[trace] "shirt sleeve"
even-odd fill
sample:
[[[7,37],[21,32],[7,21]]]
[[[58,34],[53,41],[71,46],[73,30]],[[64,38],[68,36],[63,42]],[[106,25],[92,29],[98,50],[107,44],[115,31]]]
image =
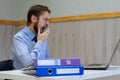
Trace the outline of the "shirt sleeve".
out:
[[[44,46],[42,42],[38,40],[34,47],[34,49],[36,49],[39,54],[36,54],[37,56],[35,57],[39,59],[40,58],[45,58],[43,57],[47,58],[50,58],[50,56],[48,44],[47,39],[45,42],[46,46],[44,47],[42,46]],[[40,53],[38,52],[41,52],[45,54],[43,55]],[[45,48],[45,49],[44,50],[44,48]]]
[[[37,43],[33,46],[32,50],[29,50],[28,46],[29,47],[25,42],[23,39],[16,37],[18,38],[14,38],[13,40],[13,44],[14,54],[24,66],[30,61],[33,59],[40,58],[48,58],[49,56],[49,55],[48,45],[45,46],[47,46],[46,49],[47,50],[46,52],[44,48],[43,50],[44,47],[42,47],[43,43],[39,41],[37,41]],[[46,54],[43,54],[44,53]]]
[[[47,53],[46,54],[46,58],[50,58],[50,56],[51,58],[50,53],[48,45],[48,41],[47,43],[47,45],[46,49]]]

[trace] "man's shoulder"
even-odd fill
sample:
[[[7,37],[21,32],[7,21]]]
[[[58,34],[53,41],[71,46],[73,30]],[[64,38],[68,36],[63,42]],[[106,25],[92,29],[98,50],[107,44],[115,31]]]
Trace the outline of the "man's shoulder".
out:
[[[20,37],[24,37],[25,35],[24,30],[26,29],[24,28],[22,29],[14,35],[14,38]]]

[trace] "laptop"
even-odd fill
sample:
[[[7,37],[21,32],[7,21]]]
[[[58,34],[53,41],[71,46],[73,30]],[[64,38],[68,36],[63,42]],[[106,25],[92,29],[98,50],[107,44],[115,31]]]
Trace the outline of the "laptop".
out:
[[[120,42],[120,37],[115,47],[112,55],[108,63],[109,64],[92,64],[84,66],[84,69],[87,70],[107,70],[109,66],[110,65],[113,58],[118,47]]]

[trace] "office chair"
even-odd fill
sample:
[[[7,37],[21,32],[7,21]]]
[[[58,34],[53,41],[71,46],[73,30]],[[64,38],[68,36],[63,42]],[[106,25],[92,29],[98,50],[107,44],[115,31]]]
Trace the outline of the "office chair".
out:
[[[14,69],[13,64],[13,60],[9,59],[10,60],[6,60],[0,61],[0,71],[13,70]]]
[[[13,70],[14,69],[13,64],[13,60],[9,59],[10,60],[6,60],[0,61],[0,71],[2,71]],[[12,80],[10,79],[3,79],[6,80]]]

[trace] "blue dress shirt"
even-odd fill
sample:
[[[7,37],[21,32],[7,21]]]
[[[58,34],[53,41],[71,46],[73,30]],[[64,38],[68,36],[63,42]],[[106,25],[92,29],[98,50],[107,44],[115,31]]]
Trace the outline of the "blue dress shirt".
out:
[[[47,40],[44,42],[42,42],[38,40],[36,43],[33,41],[32,40],[35,36],[35,34],[27,27],[25,27],[25,28],[17,33],[13,38],[12,54],[13,56],[13,67],[14,65],[15,69],[20,69],[27,65],[32,59],[49,58],[50,57],[50,53],[49,52]]]

